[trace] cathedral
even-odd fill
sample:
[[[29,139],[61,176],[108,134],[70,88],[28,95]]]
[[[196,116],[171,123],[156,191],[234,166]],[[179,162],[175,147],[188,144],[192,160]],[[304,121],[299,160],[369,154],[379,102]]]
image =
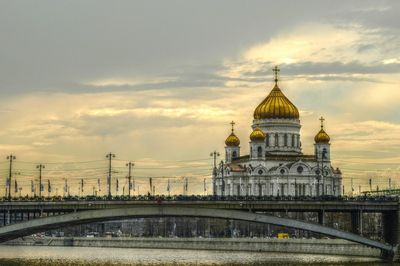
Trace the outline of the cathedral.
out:
[[[321,116],[321,124],[319,132],[315,135],[314,154],[307,155],[302,153],[300,134],[301,127],[298,109],[283,93],[278,84],[278,75],[279,69],[274,67],[275,85],[269,94],[256,108],[253,115],[252,132],[249,137],[250,150],[248,155],[241,155],[240,139],[235,135],[233,120],[231,133],[225,141],[225,159],[213,171],[213,187],[215,195],[228,196],[341,196],[342,178],[340,170],[331,166],[330,153],[330,138],[324,129],[324,120]]]

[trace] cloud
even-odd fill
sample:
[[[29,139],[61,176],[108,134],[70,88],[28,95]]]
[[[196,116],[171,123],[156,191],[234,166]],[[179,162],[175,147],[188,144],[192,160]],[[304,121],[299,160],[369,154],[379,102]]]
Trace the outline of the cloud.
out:
[[[225,12],[227,2],[206,1],[199,4],[170,3],[155,7],[150,3],[139,5],[132,3],[114,7],[111,14],[108,4],[83,4],[69,3],[61,6],[45,5],[28,7],[24,4],[8,4],[1,14],[2,35],[0,101],[0,122],[4,125],[0,130],[0,145],[4,154],[17,153],[20,164],[15,165],[30,178],[37,174],[33,165],[24,165],[23,161],[98,161],[82,166],[78,164],[56,164],[47,168],[52,179],[62,185],[61,176],[69,176],[78,187],[80,170],[88,179],[87,187],[96,186],[97,178],[106,176],[107,162],[103,162],[105,153],[116,152],[115,177],[125,182],[127,159],[137,162],[135,173],[143,193],[148,186],[148,176],[160,176],[159,187],[166,187],[165,176],[174,177],[175,192],[180,193],[183,176],[191,176],[195,182],[193,190],[202,192],[202,178],[210,175],[210,151],[217,150],[223,154],[223,141],[230,132],[229,121],[236,120],[236,132],[242,143],[243,154],[248,152],[248,141],[253,110],[268,94],[273,85],[271,68],[277,64],[281,67],[280,84],[284,92],[300,110],[304,153],[313,153],[313,138],[319,127],[317,118],[321,115],[327,118],[327,129],[332,138],[333,165],[343,168],[347,183],[350,176],[357,177],[362,185],[378,169],[395,177],[399,150],[398,105],[400,98],[398,83],[400,76],[398,3],[390,2],[377,4],[373,1],[331,3],[295,4],[289,1],[244,5],[229,2],[229,12]]]

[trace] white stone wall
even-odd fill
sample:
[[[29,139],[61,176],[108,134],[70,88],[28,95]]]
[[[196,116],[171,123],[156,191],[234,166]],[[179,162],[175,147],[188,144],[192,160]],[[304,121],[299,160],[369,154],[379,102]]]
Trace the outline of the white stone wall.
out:
[[[316,161],[303,162],[302,160],[296,162],[280,161],[257,161],[257,166],[251,165],[252,161],[240,165],[247,166],[248,172],[230,172],[229,168],[225,169],[224,174],[225,191],[224,195],[238,196],[239,195],[243,196],[247,195],[258,196],[302,196],[333,195],[337,196],[341,195],[342,190],[341,183],[341,176],[333,173],[331,169],[330,163],[325,163],[324,167],[326,176],[322,176],[320,170],[321,164]],[[219,169],[217,179],[217,195],[222,195],[222,179],[221,172]],[[289,169],[288,165],[292,166]],[[252,168],[250,171],[250,164]]]

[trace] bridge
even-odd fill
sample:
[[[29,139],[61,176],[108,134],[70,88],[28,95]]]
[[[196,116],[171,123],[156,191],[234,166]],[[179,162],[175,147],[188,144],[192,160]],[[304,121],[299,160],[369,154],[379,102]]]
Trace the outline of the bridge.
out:
[[[380,249],[383,258],[390,259],[397,253],[396,249],[400,238],[399,231],[399,223],[400,215],[398,198],[361,199],[303,200],[292,199],[288,200],[237,200],[233,199],[213,200],[205,198],[178,200],[167,200],[159,198],[152,200],[79,200],[67,201],[63,200],[51,201],[6,201],[0,202],[0,221],[3,226],[0,229],[0,243],[5,241],[32,234],[73,225],[130,218],[159,217],[197,217],[218,218],[247,221],[283,226],[317,233],[332,237],[345,239],[371,247]],[[384,243],[366,238],[362,236],[362,213],[382,213],[384,236]],[[351,213],[352,232],[347,232],[324,226],[324,214],[328,212]],[[314,223],[270,215],[265,212],[313,212],[318,213],[318,223]]]

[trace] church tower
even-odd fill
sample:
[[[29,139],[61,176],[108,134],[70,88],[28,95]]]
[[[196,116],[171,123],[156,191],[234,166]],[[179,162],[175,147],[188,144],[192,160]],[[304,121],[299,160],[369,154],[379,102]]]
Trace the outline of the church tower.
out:
[[[283,93],[278,85],[278,77],[279,69],[276,65],[273,71],[274,71],[275,79],[274,78],[275,84],[272,90],[269,94],[256,108],[254,112],[253,129],[258,127],[267,134],[265,142],[265,149],[267,154],[276,155],[301,155],[300,130],[301,127],[299,117],[299,112],[297,108]]]
[[[250,159],[253,160],[261,160],[265,159],[265,140],[266,136],[264,132],[257,126],[250,135]]]
[[[315,145],[315,155],[317,160],[320,161],[324,161],[329,162],[330,160],[330,139],[329,135],[325,132],[323,123],[325,119],[322,117],[320,118],[321,124],[321,128],[320,130],[314,138],[315,142],[314,147]]]
[[[226,146],[225,147],[225,161],[226,163],[230,163],[232,162],[234,158],[236,158],[240,156],[240,142],[239,138],[235,135],[234,131],[234,127],[235,123],[234,121],[231,122],[232,130],[231,128],[231,133],[227,138],[225,141]]]

